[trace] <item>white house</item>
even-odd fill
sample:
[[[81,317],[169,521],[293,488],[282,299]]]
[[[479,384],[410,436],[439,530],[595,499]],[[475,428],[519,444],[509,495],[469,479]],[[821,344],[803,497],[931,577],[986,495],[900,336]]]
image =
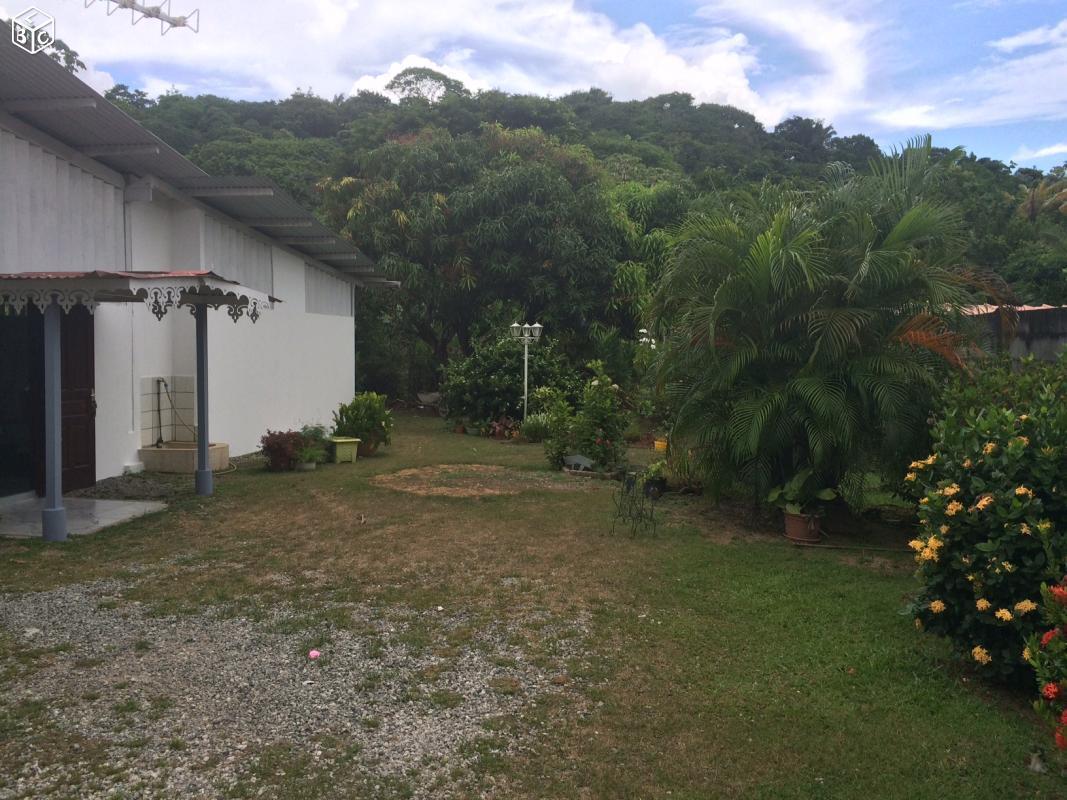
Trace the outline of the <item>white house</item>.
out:
[[[158,442],[203,442],[199,472],[208,469],[205,437],[193,433],[209,427],[210,442],[226,443],[233,454],[255,451],[263,431],[329,421],[332,410],[354,393],[353,312],[357,286],[385,283],[353,243],[336,236],[269,181],[252,177],[212,178],[43,54],[31,55],[14,46],[0,24],[0,497],[48,489],[43,525],[49,534],[49,511],[62,510],[59,467],[63,492],[144,466],[146,451]]]

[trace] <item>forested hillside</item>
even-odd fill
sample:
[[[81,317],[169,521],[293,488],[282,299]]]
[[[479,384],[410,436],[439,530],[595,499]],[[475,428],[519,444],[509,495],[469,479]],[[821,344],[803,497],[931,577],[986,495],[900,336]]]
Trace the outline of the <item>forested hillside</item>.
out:
[[[348,235],[405,284],[392,298],[368,297],[361,306],[360,373],[371,386],[402,395],[435,382],[437,368],[450,354],[469,352],[473,341],[520,314],[540,318],[576,360],[596,354],[623,369],[629,357],[624,343],[633,339],[664,264],[672,229],[690,214],[742,207],[755,201],[764,182],[802,191],[816,187],[836,161],[862,173],[880,149],[867,135],[838,136],[828,122],[794,117],[767,131],[750,113],[726,106],[695,103],[686,93],[622,102],[596,88],[555,99],[491,91],[472,93],[455,81],[426,69],[401,72],[388,87],[401,101],[370,92],[328,99],[303,91],[281,101],[250,102],[173,93],[155,99],[119,84],[107,96],[212,174],[254,173],[269,176]],[[934,149],[941,168],[927,198],[962,216],[966,261],[1004,276],[1022,302],[1067,303],[1067,184],[1062,167],[1046,174],[955,150]]]

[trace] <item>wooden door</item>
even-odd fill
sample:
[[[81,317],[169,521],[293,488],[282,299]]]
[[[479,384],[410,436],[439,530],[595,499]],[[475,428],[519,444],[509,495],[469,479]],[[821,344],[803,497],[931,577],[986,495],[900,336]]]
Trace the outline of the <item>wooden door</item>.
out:
[[[61,331],[62,431],[62,492],[67,492],[91,486],[96,482],[95,459],[95,368],[94,319],[84,306],[76,306],[62,316]],[[36,362],[34,391],[36,411],[35,461],[36,487],[38,494],[44,494],[43,431],[43,318],[35,313],[33,358]]]

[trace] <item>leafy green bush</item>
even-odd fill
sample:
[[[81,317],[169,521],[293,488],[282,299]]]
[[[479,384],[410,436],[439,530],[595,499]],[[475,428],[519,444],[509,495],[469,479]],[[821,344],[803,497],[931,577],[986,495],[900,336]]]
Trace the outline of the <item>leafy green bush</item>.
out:
[[[1024,652],[1024,657],[1036,671],[1040,699],[1034,702],[1036,710],[1053,728],[1055,745],[1061,750],[1067,750],[1067,577],[1058,584],[1041,587],[1043,602],[1042,616],[1046,629],[1040,636],[1031,634]]]
[[[601,467],[612,467],[621,461],[625,448],[623,433],[627,423],[627,416],[622,408],[619,388],[604,371],[602,363],[596,361],[587,365],[594,373],[585,385],[576,411],[561,391],[541,391],[537,397],[538,407],[543,408],[548,420],[548,435],[545,441],[546,458],[553,467],[562,466],[564,456],[577,453],[585,456]]]
[[[333,415],[334,433],[338,436],[359,438],[362,442],[373,446],[390,443],[393,426],[392,414],[386,406],[387,396],[373,392],[365,392],[356,395],[350,403],[340,405]]]
[[[471,357],[452,361],[446,366],[441,387],[442,400],[450,419],[480,425],[505,417],[522,418],[523,348],[522,343],[508,337],[476,345]],[[559,388],[570,398],[577,394],[578,376],[550,341],[542,341],[530,348],[528,384],[532,392],[541,387]]]
[[[550,430],[550,419],[548,414],[543,412],[528,414],[526,420],[521,424],[520,432],[523,438],[527,441],[533,443],[543,442],[548,437]]]
[[[1024,680],[1030,672],[1022,655],[1024,641],[1036,632],[1042,583],[1059,578],[1067,565],[1067,504],[1063,495],[1067,473],[1064,445],[1067,440],[1067,406],[1061,401],[1067,386],[1067,361],[1052,365],[1028,362],[1017,373],[1007,364],[989,365],[972,384],[963,376],[945,391],[945,406],[934,428],[934,453],[912,463],[904,483],[918,500],[920,535],[911,542],[924,586],[913,607],[919,626],[952,639],[959,650],[991,676],[1007,680]]]

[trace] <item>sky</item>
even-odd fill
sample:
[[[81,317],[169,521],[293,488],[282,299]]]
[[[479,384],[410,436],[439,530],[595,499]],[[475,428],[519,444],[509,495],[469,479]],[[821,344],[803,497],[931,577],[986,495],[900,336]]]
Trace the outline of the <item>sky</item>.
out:
[[[408,66],[429,66],[460,79],[472,90],[491,89],[556,96],[596,85],[619,99],[638,99],[674,91],[689,92],[699,102],[729,103],[753,113],[768,128],[794,113],[824,119],[842,135],[865,132],[887,149],[928,131],[939,146],[961,145],[974,153],[1046,169],[1067,162],[1067,0],[600,0],[170,0],[172,15],[200,10],[200,33],[178,28],[161,37],[158,21],[131,22],[131,14],[103,0],[26,0],[56,18],[56,35],[81,54],[90,70],[81,76],[102,92],[117,81],[157,94],[173,89],[245,99],[283,98],[299,88],[330,96],[366,89],[381,90],[392,75]],[[0,0],[0,17],[13,17],[25,8],[20,0]]]

